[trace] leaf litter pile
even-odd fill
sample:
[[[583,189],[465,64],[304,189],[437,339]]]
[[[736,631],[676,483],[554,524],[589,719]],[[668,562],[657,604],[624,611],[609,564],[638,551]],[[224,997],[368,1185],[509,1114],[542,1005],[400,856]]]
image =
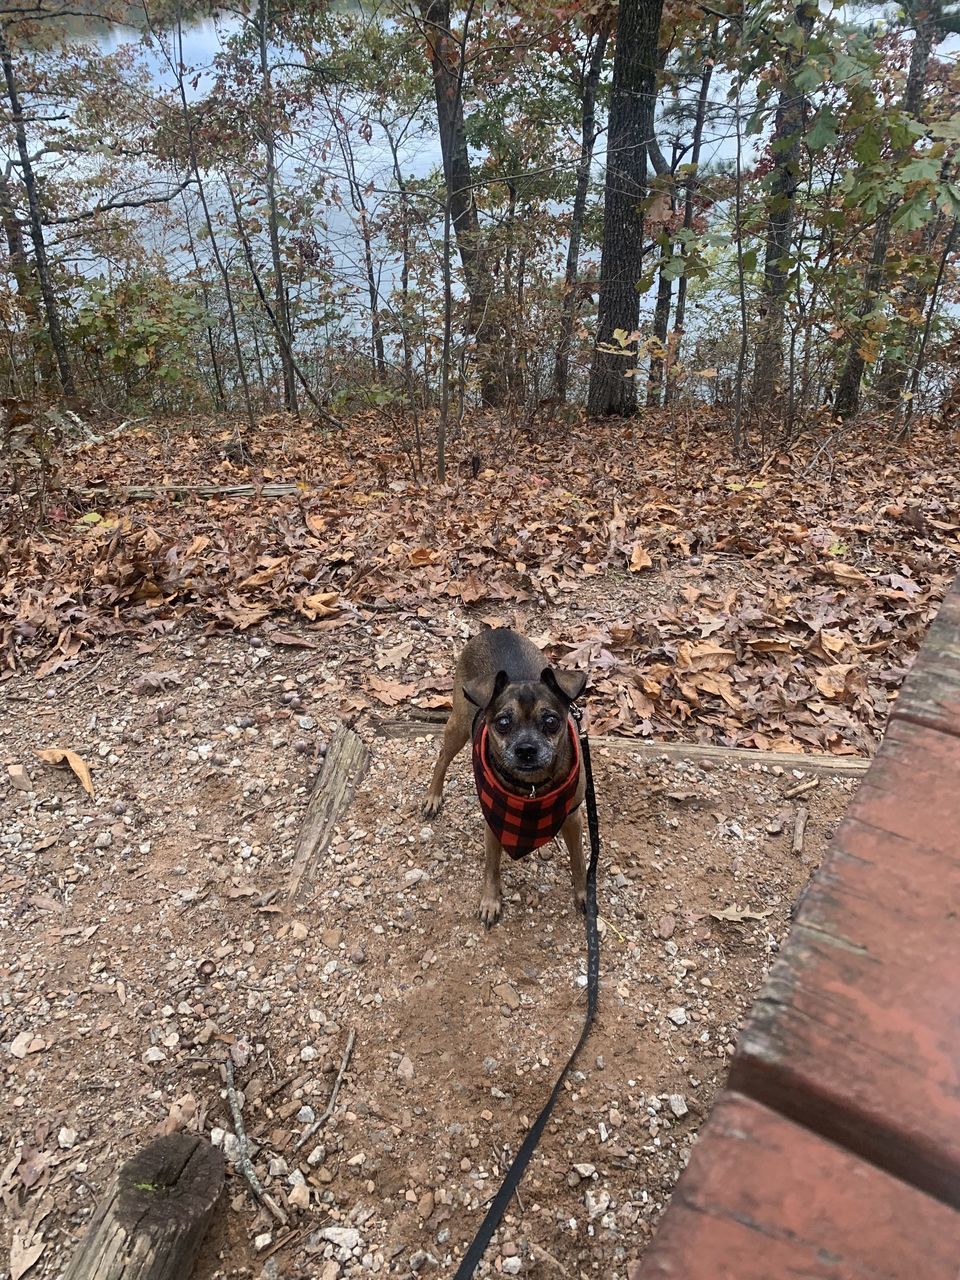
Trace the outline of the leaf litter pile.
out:
[[[589,666],[594,676],[594,727],[607,732],[771,749],[868,754],[959,561],[958,481],[943,432],[913,440],[907,449],[883,449],[864,436],[772,456],[758,474],[736,468],[704,431],[681,451],[655,428],[586,426],[534,440],[477,421],[459,444],[467,461],[446,486],[414,483],[391,438],[368,426],[336,436],[274,416],[246,435],[249,465],[229,462],[229,434],[204,424],[131,429],[117,440],[76,450],[42,529],[26,529],[9,494],[7,531],[0,542],[0,670],[51,675],[114,635],[151,638],[192,614],[212,629],[258,630],[276,644],[309,645],[324,631],[339,630],[354,659],[350,698],[355,705],[443,707],[448,690],[432,684],[416,649],[395,648],[388,663],[402,678],[370,672],[373,655],[359,637],[359,623],[389,614],[431,621],[452,611],[473,630],[484,620],[536,622],[537,636],[562,663]],[[200,497],[187,486],[252,484],[253,496]],[[162,487],[153,499],[123,497],[133,478]],[[292,494],[260,496],[285,482]]]
[[[479,1274],[630,1279],[724,1077],[742,1019],[856,783],[857,755],[868,754],[957,562],[956,478],[937,462],[945,441],[930,437],[888,457],[855,441],[832,455],[809,445],[755,473],[737,471],[706,438],[680,452],[654,427],[586,430],[535,441],[475,423],[456,445],[466,462],[445,489],[413,484],[387,438],[368,425],[334,438],[276,417],[248,436],[249,465],[230,464],[211,424],[142,429],[72,453],[40,527],[22,519],[11,502],[3,541],[0,816],[0,1226],[14,1280],[59,1277],[117,1165],[160,1132],[197,1131],[225,1149],[229,1196],[197,1267],[202,1280],[337,1280],[372,1275],[449,1275],[577,1034],[583,1003],[583,926],[571,910],[564,855],[551,849],[505,872],[505,920],[488,934],[476,922],[483,832],[466,761],[454,763],[441,816],[426,825],[418,814],[438,741],[422,725],[447,707],[455,650],[484,620],[518,624],[560,661],[591,666],[593,728],[622,737],[595,750],[604,852],[600,891],[603,984],[599,1024]],[[370,765],[306,895],[287,899],[306,803],[331,737],[351,721],[370,748]],[[807,750],[836,757],[827,770],[661,757],[639,746],[643,738]],[[240,1155],[247,1157],[270,1203],[253,1201]],[[414,719],[414,735],[391,736],[389,719]],[[120,492],[133,483],[165,487],[154,498]],[[191,486],[242,490],[202,497]]]

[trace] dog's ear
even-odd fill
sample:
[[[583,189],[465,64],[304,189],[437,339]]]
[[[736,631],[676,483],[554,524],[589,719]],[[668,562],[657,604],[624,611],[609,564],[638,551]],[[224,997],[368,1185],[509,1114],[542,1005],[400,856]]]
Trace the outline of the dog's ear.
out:
[[[578,671],[558,671],[548,666],[541,674],[541,681],[567,705],[573,703],[583,692],[586,686],[588,677],[585,673]]]
[[[463,693],[467,700],[475,706],[481,709],[486,709],[501,694],[503,690],[510,682],[509,676],[505,670],[499,670],[492,682],[488,679],[476,682],[471,686],[463,685]]]

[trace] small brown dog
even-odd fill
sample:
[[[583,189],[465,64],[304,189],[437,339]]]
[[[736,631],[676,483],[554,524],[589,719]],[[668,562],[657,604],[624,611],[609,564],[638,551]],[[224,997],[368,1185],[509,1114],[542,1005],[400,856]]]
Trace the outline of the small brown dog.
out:
[[[456,668],[452,712],[446,725],[441,750],[423,808],[424,817],[434,817],[441,807],[444,779],[450,763],[472,735],[474,777],[485,819],[485,873],[478,916],[489,929],[500,918],[502,907],[500,864],[504,849],[516,859],[548,842],[559,830],[567,847],[576,904],[584,910],[586,873],[582,849],[582,802],[585,789],[578,738],[568,709],[586,687],[586,674],[553,670],[535,644],[508,628],[483,631],[465,645]]]

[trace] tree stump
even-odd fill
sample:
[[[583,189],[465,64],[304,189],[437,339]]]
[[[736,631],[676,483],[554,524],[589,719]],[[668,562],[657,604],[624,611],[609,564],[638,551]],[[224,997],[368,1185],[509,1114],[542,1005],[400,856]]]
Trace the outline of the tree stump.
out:
[[[326,847],[336,823],[349,806],[354,792],[369,764],[370,754],[364,743],[353,730],[340,725],[333,734],[322,769],[308,804],[287,887],[287,900],[292,901],[297,895],[305,879],[309,884],[315,880],[319,858]]]
[[[186,1280],[192,1275],[202,1240],[208,1228],[224,1184],[224,1160],[221,1152],[196,1135],[174,1134],[152,1142],[121,1167],[96,1212],[87,1233],[61,1280]]]

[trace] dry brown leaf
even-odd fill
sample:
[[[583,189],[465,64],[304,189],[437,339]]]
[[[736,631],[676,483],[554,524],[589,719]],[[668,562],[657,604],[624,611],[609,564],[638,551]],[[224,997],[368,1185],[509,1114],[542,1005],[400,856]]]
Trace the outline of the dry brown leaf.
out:
[[[15,1226],[12,1237],[10,1252],[10,1280],[19,1280],[29,1272],[44,1252],[47,1243],[32,1236],[26,1239],[21,1235],[21,1227]]]
[[[79,780],[85,791],[92,797],[94,792],[90,769],[84,760],[75,752],[70,749],[62,748],[50,748],[38,750],[37,755],[43,761],[54,765],[67,764]]]
[[[652,566],[652,560],[648,552],[638,543],[633,546],[629,563],[629,570],[632,572],[639,572]]]
[[[371,675],[368,682],[375,698],[384,705],[392,707],[397,705],[411,697],[417,690],[417,683],[403,683]]]

